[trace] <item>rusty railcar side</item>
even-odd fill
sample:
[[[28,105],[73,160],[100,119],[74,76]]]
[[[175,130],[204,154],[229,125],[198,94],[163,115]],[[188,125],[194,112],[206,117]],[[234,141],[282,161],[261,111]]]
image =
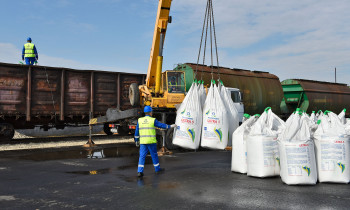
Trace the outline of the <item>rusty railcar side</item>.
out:
[[[347,110],[347,116],[349,116],[350,112],[349,108],[350,104],[350,90],[346,84],[326,82],[310,80],[298,79],[287,79],[282,82],[282,86],[284,91],[284,97],[281,103],[281,108],[283,112],[290,113],[297,108],[299,108],[309,113],[313,111],[324,110],[322,111],[328,110],[337,113],[341,112],[345,107]]]
[[[131,83],[143,84],[146,76],[142,74],[88,70],[78,70],[63,68],[40,66],[31,66],[12,64],[0,63],[0,123],[11,123],[16,128],[29,128],[36,125],[55,124],[78,123],[87,123],[90,110],[94,116],[105,115],[107,108],[119,108],[123,110],[131,108],[128,96],[129,87]]]
[[[226,87],[238,88],[243,94],[243,101],[246,113],[251,114],[261,114],[266,107],[271,107],[276,114],[280,114],[280,104],[283,97],[283,91],[278,77],[267,72],[238,69],[233,69],[222,67],[213,69],[213,75],[211,66],[199,65],[191,63],[186,63],[177,66],[175,69],[185,71],[186,81],[186,88],[189,88],[193,80],[196,68],[198,70],[197,75],[197,80],[203,79],[206,84],[210,84],[211,79],[217,80],[220,77]]]

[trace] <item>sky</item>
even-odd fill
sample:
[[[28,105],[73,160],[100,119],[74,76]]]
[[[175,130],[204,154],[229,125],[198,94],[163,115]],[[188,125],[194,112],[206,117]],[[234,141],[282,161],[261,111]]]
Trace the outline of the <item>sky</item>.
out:
[[[350,84],[350,0],[305,0],[301,1],[289,0],[213,0],[214,13],[220,66],[270,72],[282,80],[295,78],[334,82],[334,69],[337,68],[337,82]],[[147,73],[153,33],[158,4],[157,0],[21,0],[1,0],[0,13],[0,62],[9,63],[20,63],[23,45],[30,36],[39,53],[39,65],[73,68],[142,73]],[[170,13],[173,21],[168,27],[165,41],[163,70],[173,69],[179,63],[196,63],[197,59],[206,4],[206,0],[173,0]],[[205,60],[210,61],[209,56]]]

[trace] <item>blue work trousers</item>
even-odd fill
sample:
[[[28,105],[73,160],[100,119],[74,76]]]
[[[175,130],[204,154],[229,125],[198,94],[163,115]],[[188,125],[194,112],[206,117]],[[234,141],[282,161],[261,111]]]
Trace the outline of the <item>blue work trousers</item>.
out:
[[[158,160],[157,148],[157,144],[155,143],[153,144],[141,144],[140,146],[140,150],[138,168],[138,172],[142,172],[144,171],[145,159],[148,153],[148,151],[150,152],[155,170],[156,172],[160,170],[159,159]]]
[[[33,65],[36,60],[36,58],[34,57],[25,57],[26,66],[27,65]]]

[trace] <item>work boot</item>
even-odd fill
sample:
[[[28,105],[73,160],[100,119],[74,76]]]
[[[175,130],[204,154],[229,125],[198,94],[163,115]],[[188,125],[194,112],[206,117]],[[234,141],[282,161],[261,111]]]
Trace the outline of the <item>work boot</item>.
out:
[[[164,173],[165,169],[164,168],[160,168],[159,170],[154,173],[159,174]]]
[[[143,177],[144,173],[143,175],[143,172],[138,172],[137,176],[139,177]]]

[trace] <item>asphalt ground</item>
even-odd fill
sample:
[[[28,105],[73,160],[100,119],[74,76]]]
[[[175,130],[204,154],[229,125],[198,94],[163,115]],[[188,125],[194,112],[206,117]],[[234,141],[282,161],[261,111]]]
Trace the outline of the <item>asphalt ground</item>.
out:
[[[230,172],[231,152],[221,151],[175,152],[173,156],[160,157],[160,166],[166,169],[165,173],[156,175],[149,155],[146,161],[144,178],[139,180],[136,176],[137,172],[138,152],[137,148],[131,144],[121,144],[119,145],[106,145],[93,151],[85,150],[79,147],[41,150],[11,151],[0,152],[0,209],[7,209],[259,209],[350,209],[350,190],[349,185],[319,183],[314,186],[289,186],[283,183],[279,177],[261,179],[247,176],[243,174],[234,173]]]

